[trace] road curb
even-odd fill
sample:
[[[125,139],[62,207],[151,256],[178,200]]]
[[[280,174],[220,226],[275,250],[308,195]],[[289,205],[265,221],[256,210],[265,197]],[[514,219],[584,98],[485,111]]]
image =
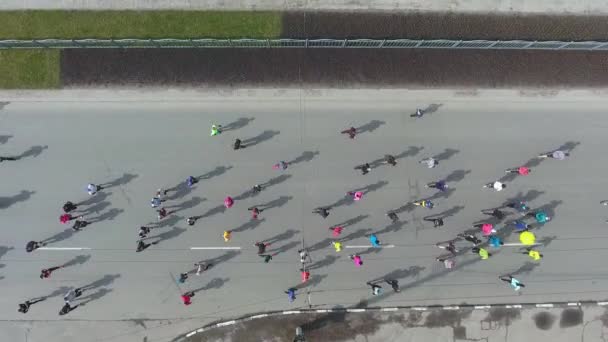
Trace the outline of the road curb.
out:
[[[176,342],[184,341],[188,338],[200,333],[206,332],[216,328],[219,328],[262,318],[286,315],[301,314],[341,313],[383,312],[416,311],[422,311],[443,310],[447,311],[462,310],[518,309],[544,308],[548,309],[553,308],[566,308],[579,307],[602,306],[608,306],[608,301],[570,301],[566,302],[538,303],[502,304],[474,305],[463,304],[461,305],[451,305],[445,306],[441,305],[419,306],[404,306],[384,307],[362,308],[352,308],[348,309],[344,308],[336,309],[303,309],[297,310],[275,311],[263,313],[258,313],[231,320],[213,323],[178,337],[172,341]]]

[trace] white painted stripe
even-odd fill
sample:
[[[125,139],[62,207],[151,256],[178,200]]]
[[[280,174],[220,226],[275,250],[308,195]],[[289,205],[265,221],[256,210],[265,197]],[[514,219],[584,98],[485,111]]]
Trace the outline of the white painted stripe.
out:
[[[392,245],[382,245],[379,247],[374,247],[370,245],[346,245],[348,246],[344,246],[344,248],[352,248],[350,249],[357,248],[393,248],[396,246]]]
[[[539,243],[535,243],[530,245],[526,245],[521,243],[505,243],[501,246],[535,246],[542,245]]]
[[[350,312],[364,312],[367,310],[365,309],[348,309],[345,311]]]
[[[536,307],[539,308],[551,308],[555,306],[552,304],[536,304]]]
[[[461,308],[458,306],[447,306],[442,308],[444,309],[442,310],[458,310]]]
[[[522,308],[522,305],[505,305],[505,308]]]
[[[324,313],[331,312],[331,310],[319,309],[315,311],[318,313]]]
[[[597,302],[597,305],[602,306],[608,305],[608,302]]]
[[[281,313],[285,315],[292,314],[298,314],[302,312],[297,310],[295,311],[284,311]]]
[[[198,333],[200,333],[205,331],[207,329],[203,328],[201,328],[195,331]]]
[[[216,327],[219,327],[232,325],[236,323],[236,321],[234,320],[230,321],[229,321],[216,324]]]
[[[576,302],[571,302],[566,304],[569,306],[580,306],[580,303]]]
[[[421,311],[425,311],[428,309],[425,307],[412,307],[411,310]]]
[[[193,331],[189,333],[185,336],[187,337],[190,337],[196,334],[197,332],[198,331]]]
[[[257,315],[249,317],[249,319],[254,319],[266,317],[270,316],[267,314],[259,314],[261,315]]]
[[[474,306],[474,309],[489,309],[492,307],[489,305],[481,305],[477,306]]]
[[[190,247],[190,250],[239,250],[242,248],[240,247],[225,246],[221,247]]]
[[[382,308],[381,311],[398,311],[398,308]]]
[[[91,250],[91,248],[85,247],[41,247],[37,249],[40,250]]]

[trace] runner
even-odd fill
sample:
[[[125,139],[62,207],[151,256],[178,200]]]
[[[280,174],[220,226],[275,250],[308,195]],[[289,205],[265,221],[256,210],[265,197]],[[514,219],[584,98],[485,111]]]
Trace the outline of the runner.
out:
[[[501,191],[506,188],[507,185],[502,183],[503,182],[496,181],[494,182],[488,183],[483,186],[483,188],[488,188],[493,189],[497,191]]]
[[[431,157],[427,158],[426,158],[419,161],[420,164],[423,164],[427,166],[427,168],[435,168],[439,163],[437,160]]]
[[[522,288],[520,287],[525,287],[525,285],[511,275],[505,275],[503,276],[499,276],[498,278],[503,281],[508,283],[513,287],[515,291],[518,291]]]
[[[527,167],[523,166],[520,166],[520,167],[508,169],[505,170],[506,173],[515,173],[524,176],[529,175],[529,174],[531,171],[532,170]]]
[[[447,183],[445,181],[441,180],[440,181],[428,183],[424,186],[427,188],[434,188],[442,192],[443,192],[447,191],[448,187]]]

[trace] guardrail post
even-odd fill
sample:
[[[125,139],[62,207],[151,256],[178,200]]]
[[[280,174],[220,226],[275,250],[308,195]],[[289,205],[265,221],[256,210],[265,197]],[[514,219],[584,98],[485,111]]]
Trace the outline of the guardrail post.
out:
[[[386,41],[386,39],[382,40],[382,41],[378,47],[381,48],[383,48]]]
[[[271,46],[271,44],[270,39],[266,39],[267,47],[270,48]]]
[[[455,42],[451,47],[451,48],[455,48],[456,47],[461,43],[462,43],[462,40]]]
[[[305,43],[305,47],[308,48],[308,38],[306,38]]]
[[[416,45],[415,47],[417,48],[421,46],[425,41],[426,40],[420,40]]]
[[[342,43],[342,48],[346,47],[347,41],[347,39],[344,39]]]

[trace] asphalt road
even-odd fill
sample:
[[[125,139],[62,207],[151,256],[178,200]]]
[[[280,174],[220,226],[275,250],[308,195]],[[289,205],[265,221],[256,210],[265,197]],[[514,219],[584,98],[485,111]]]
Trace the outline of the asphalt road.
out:
[[[6,103],[0,111],[1,155],[17,155],[27,151],[20,161],[0,163],[1,186],[0,209],[2,216],[0,330],[13,341],[163,341],[209,322],[259,311],[296,308],[537,302],[607,298],[606,257],[606,208],[598,203],[605,198],[604,142],[608,118],[603,111],[608,102],[599,91],[581,96],[547,92],[387,91],[251,90],[238,92],[220,92],[183,101],[174,96],[178,91],[149,95],[146,101],[87,99],[79,92],[66,101],[42,97]],[[447,272],[435,259],[442,251],[434,247],[435,242],[448,240],[485,217],[478,211],[498,206],[511,198],[525,198],[533,208],[544,207],[554,219],[536,232],[545,258],[535,265],[514,246],[495,250],[491,259],[483,261],[469,252],[458,258],[456,269]],[[170,193],[166,208],[177,211],[152,232],[150,241],[161,241],[140,253],[135,252],[138,226],[158,220],[149,203],[157,188],[170,188],[183,183],[187,176],[208,176],[191,189]],[[452,191],[437,197],[435,210],[404,208],[400,214],[403,224],[391,226],[385,213],[412,200],[436,194],[423,184],[446,177]],[[64,201],[85,202],[86,217],[97,222],[74,234],[58,221]],[[383,243],[394,248],[332,250],[329,226],[354,219],[341,235],[345,246],[368,246],[367,232],[376,232]],[[533,174],[512,180],[500,194],[481,187],[484,183],[503,177],[505,168],[532,164]],[[372,298],[364,282],[391,274],[400,280],[402,292]],[[84,304],[64,317],[57,316],[66,287],[87,287],[82,297],[74,302]],[[298,249],[302,243],[310,249],[314,265],[310,282],[300,285]],[[396,167],[382,165],[363,176],[352,168],[388,154],[402,155]],[[42,250],[25,253],[25,242],[55,237],[47,247],[90,247],[90,251]],[[199,277],[193,275],[182,285],[175,278],[201,260],[214,260],[214,267]],[[573,149],[570,159],[531,161],[536,154],[563,146]],[[277,255],[267,265],[256,255],[255,240],[274,240],[269,250]],[[518,293],[498,281],[497,275],[515,272],[527,288]],[[424,215],[453,212],[441,230],[421,220]],[[254,197],[244,195],[252,185],[278,177],[278,181]],[[343,201],[346,191],[366,187],[371,190],[359,202]],[[32,306],[26,315],[17,312],[17,304],[29,298],[52,296]],[[208,135],[211,123],[227,124],[241,122],[215,138]],[[256,222],[250,222],[249,206],[272,203]],[[326,220],[310,212],[314,207],[338,203]],[[85,189],[88,182],[113,184],[92,198]],[[417,163],[421,158],[440,155],[440,166],[430,170]],[[70,263],[45,280],[38,279],[41,268]],[[351,125],[364,129],[353,141],[338,133]],[[409,117],[416,107],[437,109],[420,120]],[[180,291],[197,290],[191,306],[181,304]],[[362,253],[364,266],[357,269],[347,255],[356,250]],[[283,291],[295,285],[300,288],[296,302],[289,303]],[[232,151],[232,141],[237,137],[252,144],[243,150]],[[284,172],[271,169],[278,160],[296,161]],[[223,211],[223,198],[228,195],[237,198],[234,207]],[[190,250],[191,247],[241,247],[237,250]],[[185,225],[186,216],[205,215],[193,226]],[[506,242],[517,242],[517,236],[502,229]],[[225,243],[221,232],[234,229],[232,240]]]

